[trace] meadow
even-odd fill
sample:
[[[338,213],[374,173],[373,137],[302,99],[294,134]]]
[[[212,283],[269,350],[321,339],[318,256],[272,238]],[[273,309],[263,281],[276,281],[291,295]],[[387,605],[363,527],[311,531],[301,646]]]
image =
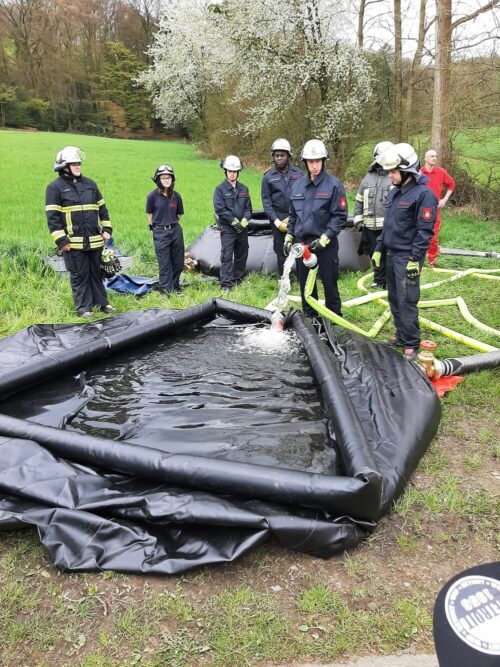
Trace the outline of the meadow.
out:
[[[272,542],[234,564],[204,569],[176,579],[157,579],[108,573],[70,574],[53,570],[33,531],[3,533],[0,544],[0,665],[81,665],[87,667],[115,665],[239,665],[288,664],[293,660],[329,659],[374,653],[432,651],[432,604],[444,581],[466,567],[498,558],[498,486],[500,474],[498,369],[472,374],[444,399],[441,428],[402,499],[369,540],[353,551],[323,562],[286,551]],[[77,322],[68,282],[41,263],[42,257],[54,253],[44,214],[44,188],[54,176],[52,166],[56,151],[71,143],[87,151],[82,172],[97,181],[109,208],[116,246],[134,258],[134,274],[155,276],[157,267],[144,209],[145,196],[153,187],[151,177],[158,163],[173,163],[177,189],[183,196],[186,213],[183,219],[185,239],[189,242],[213,221],[212,192],[224,176],[217,162],[203,159],[192,145],[179,142],[131,141],[75,135],[0,131],[0,338],[35,323]],[[500,224],[449,207],[444,213],[442,246],[500,251]],[[500,328],[499,283],[469,277],[425,292],[425,299],[462,295],[475,317],[492,327]],[[119,312],[157,307],[183,308],[219,295],[218,284],[200,280],[198,274],[185,274],[184,294],[166,297],[155,292],[140,300],[130,296],[110,296]],[[277,276],[252,276],[230,293],[233,300],[263,307],[277,295]],[[500,348],[498,337],[478,331],[463,321],[455,307],[433,309],[431,319]],[[440,257],[440,268],[500,268],[500,261],[465,257]],[[423,332],[438,343],[438,357],[469,355],[475,352],[438,334]],[[367,329],[382,310],[378,304],[348,311],[351,319]],[[249,186],[254,208],[260,208],[260,172],[245,168],[240,179]],[[361,274],[342,274],[339,285],[343,300],[360,294],[355,285]],[[387,324],[377,339],[382,342],[393,330]],[[424,282],[436,278],[429,268],[424,269]]]

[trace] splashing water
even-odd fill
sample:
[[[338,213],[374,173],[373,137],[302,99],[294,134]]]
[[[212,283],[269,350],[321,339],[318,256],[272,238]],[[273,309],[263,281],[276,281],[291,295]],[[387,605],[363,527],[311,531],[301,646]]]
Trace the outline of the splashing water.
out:
[[[251,327],[246,327],[234,343],[233,347],[235,351],[243,351],[254,350],[263,355],[289,354],[297,349],[298,341],[294,331],[283,331],[282,329],[262,328],[258,329]]]
[[[283,321],[282,312],[288,304],[288,295],[291,289],[290,274],[292,267],[295,262],[295,257],[293,253],[290,253],[286,259],[284,265],[282,277],[279,282],[279,287],[278,296],[275,302],[271,320],[271,331],[283,332]]]

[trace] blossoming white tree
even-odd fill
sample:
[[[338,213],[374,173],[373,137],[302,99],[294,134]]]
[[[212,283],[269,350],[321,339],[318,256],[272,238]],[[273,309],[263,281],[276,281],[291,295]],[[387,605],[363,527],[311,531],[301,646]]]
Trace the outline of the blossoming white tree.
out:
[[[343,140],[353,136],[362,126],[363,108],[371,95],[370,69],[362,53],[344,40],[349,26],[344,20],[342,0],[335,3],[325,0],[229,0],[221,3],[205,3],[193,0],[171,3],[168,16],[163,17],[151,51],[152,67],[140,79],[154,95],[156,108],[165,125],[190,124],[196,119],[203,122],[207,96],[225,91],[225,99],[240,110],[238,123],[227,130],[241,135],[255,137],[278,119],[296,110],[304,115],[303,139],[318,136],[325,140],[335,152]]]

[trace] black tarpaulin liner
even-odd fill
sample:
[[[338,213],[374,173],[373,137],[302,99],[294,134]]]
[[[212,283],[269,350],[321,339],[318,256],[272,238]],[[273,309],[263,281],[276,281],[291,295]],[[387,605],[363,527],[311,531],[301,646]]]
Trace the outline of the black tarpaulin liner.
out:
[[[72,419],[89,400],[85,378],[116,359],[162,345],[193,336],[194,327],[205,335],[207,324],[220,316],[234,323],[269,324],[270,312],[219,299],[180,312],[157,310],[129,313],[87,325],[35,325],[0,341],[0,437],[0,530],[35,525],[56,567],[73,570],[106,569],[135,572],[178,573],[203,564],[231,561],[273,536],[286,547],[324,558],[355,545],[374,529],[377,519],[391,508],[436,432],[440,407],[434,391],[421,372],[394,351],[357,336],[329,328],[329,343],[321,339],[307,320],[297,312],[288,318],[288,328],[294,330],[303,348],[305,370],[319,391],[325,424],[325,447],[331,451],[319,473],[258,463],[182,453],[164,438],[140,435],[133,441],[110,439],[73,430]],[[83,388],[76,392],[75,373]]]
[[[273,246],[272,226],[264,213],[257,211],[249,222],[249,250],[246,268],[247,273],[277,273],[277,261]],[[189,245],[188,249],[192,258],[197,260],[200,268],[206,274],[218,276],[220,269],[220,254],[221,250],[220,233],[216,225],[208,227]],[[361,236],[360,232],[351,226],[341,231],[338,238],[339,242],[339,270],[344,271],[366,271],[370,265],[370,258],[364,255],[359,256],[357,251]]]

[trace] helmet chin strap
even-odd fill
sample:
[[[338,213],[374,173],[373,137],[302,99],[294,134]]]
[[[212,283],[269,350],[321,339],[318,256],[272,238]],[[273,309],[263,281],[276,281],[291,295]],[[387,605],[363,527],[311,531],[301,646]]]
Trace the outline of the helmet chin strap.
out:
[[[400,171],[400,172],[402,176],[401,182],[399,186],[400,187],[402,187],[413,177],[412,174],[407,173],[403,171]]]

